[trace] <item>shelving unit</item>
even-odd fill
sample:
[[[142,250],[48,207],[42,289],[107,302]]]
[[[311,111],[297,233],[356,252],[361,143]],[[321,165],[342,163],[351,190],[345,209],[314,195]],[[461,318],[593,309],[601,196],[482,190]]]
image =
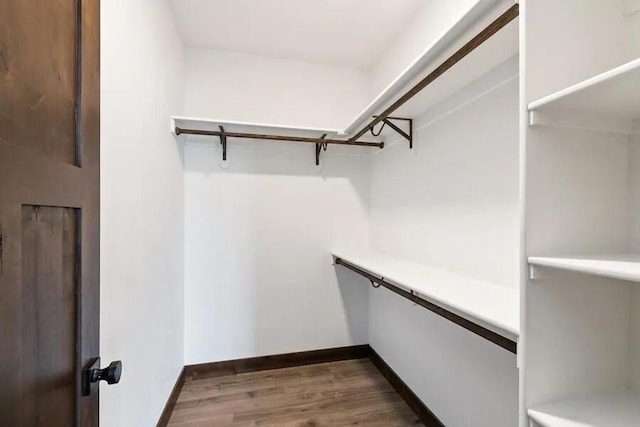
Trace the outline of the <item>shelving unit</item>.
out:
[[[530,124],[556,127],[579,128],[608,131],[629,134],[640,133],[640,92],[638,88],[640,80],[640,58],[632,61],[532,102],[528,106],[530,114]]]
[[[521,378],[524,409],[520,425],[535,427],[628,427],[640,425],[640,319],[637,315],[640,299],[639,209],[640,158],[636,154],[640,131],[640,52],[634,42],[640,31],[639,21],[629,17],[630,2],[540,0],[526,3],[525,98],[521,100],[521,108],[528,111],[528,122],[522,125],[524,153],[522,166],[525,171],[525,252],[529,267],[529,280],[523,281],[523,337],[524,368]],[[554,274],[554,269],[572,274]],[[613,389],[620,393],[601,394]]]
[[[377,253],[335,250],[332,254],[335,260],[342,260],[386,282],[397,286],[416,296],[434,304],[514,342],[518,342],[519,332],[519,294],[517,290],[476,279]]]
[[[592,427],[596,426],[609,427],[635,427],[640,425],[640,394],[616,394],[556,402],[533,408],[528,411],[528,415],[539,427]]]
[[[546,267],[611,278],[636,282],[640,282],[640,254],[621,254],[617,255],[583,256],[559,257],[529,257],[528,261],[531,266],[542,267]]]

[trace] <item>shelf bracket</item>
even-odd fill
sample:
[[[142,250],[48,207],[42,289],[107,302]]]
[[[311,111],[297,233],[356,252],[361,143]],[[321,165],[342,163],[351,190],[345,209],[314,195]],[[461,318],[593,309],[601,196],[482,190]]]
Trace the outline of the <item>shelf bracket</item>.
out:
[[[370,127],[370,131],[373,136],[379,136],[385,126],[388,126],[405,139],[409,142],[409,148],[412,149],[413,147],[413,119],[396,117],[385,117],[382,121],[383,124],[377,133],[375,132],[373,127]],[[408,123],[409,131],[407,132],[400,128],[394,121],[400,121]],[[379,116],[374,116],[372,117],[376,118]]]
[[[321,150],[327,151],[327,146],[328,146],[327,142],[323,142],[320,140],[324,140],[328,134],[324,133],[320,138],[318,142],[316,142],[315,147],[316,161],[316,165],[317,167],[320,163],[320,154]]]
[[[539,280],[540,278],[540,274],[539,269],[537,266],[529,264],[531,265],[528,266],[529,278],[531,280]]]
[[[220,142],[222,146],[223,154],[223,161],[227,161],[227,136],[223,126],[219,126],[220,132]]]

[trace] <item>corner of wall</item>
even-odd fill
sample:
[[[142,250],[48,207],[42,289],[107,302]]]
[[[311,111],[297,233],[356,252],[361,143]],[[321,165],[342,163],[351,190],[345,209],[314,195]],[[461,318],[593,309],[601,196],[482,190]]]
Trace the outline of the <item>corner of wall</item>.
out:
[[[166,403],[184,363],[184,175],[181,147],[167,130],[170,115],[179,113],[182,105],[184,48],[175,27],[168,1],[110,2],[102,1],[101,6],[101,332],[101,355],[104,361],[119,359],[123,361],[123,376],[120,384],[100,389],[100,424],[107,426],[130,426],[155,425]],[[137,404],[140,395],[145,397],[145,405]]]

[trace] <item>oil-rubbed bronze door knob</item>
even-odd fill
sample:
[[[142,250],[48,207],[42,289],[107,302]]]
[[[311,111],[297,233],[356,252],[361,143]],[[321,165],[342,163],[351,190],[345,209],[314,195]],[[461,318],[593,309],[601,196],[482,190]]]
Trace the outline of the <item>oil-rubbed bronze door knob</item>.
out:
[[[122,369],[122,361],[113,361],[107,368],[101,369],[94,369],[90,370],[91,374],[91,378],[90,382],[97,382],[103,380],[110,384],[117,384],[120,380]]]
[[[83,371],[83,387],[82,394],[86,396],[90,394],[93,389],[92,384],[98,383],[100,381],[105,381],[109,384],[116,384],[120,381],[122,370],[122,361],[112,361],[108,367],[101,369],[99,368],[100,364],[100,359],[96,358],[88,369]]]

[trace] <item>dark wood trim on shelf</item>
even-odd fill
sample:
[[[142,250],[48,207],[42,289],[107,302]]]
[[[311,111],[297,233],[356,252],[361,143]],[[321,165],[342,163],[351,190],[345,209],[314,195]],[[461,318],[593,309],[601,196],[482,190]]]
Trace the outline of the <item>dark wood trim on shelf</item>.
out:
[[[183,367],[170,394],[166,404],[161,415],[157,424],[157,427],[165,427],[168,425],[170,418],[186,379],[185,374],[186,367]]]
[[[405,402],[414,412],[426,427],[444,427],[444,425],[424,403],[384,360],[373,348],[369,346],[369,358],[374,365],[391,385]]]
[[[442,307],[420,297],[411,291],[408,291],[387,281],[383,278],[377,277],[358,267],[338,257],[334,260],[336,265],[340,265],[364,277],[373,283],[376,283],[424,308],[458,325],[517,355],[517,344],[516,342],[465,318]]]
[[[185,367],[185,376],[187,380],[191,380],[252,372],[275,369],[308,365],[322,363],[356,359],[367,358],[369,354],[369,345],[359,345],[346,347],[318,350],[300,352],[276,355],[265,356],[234,360],[193,365],[189,365]]]

